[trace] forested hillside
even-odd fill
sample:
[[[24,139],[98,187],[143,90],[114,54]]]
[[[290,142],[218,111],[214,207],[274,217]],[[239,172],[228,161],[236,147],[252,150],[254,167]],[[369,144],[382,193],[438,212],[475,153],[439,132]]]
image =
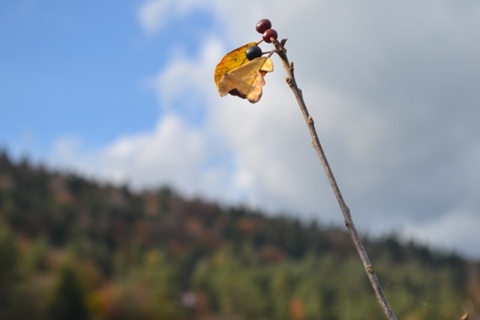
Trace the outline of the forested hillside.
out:
[[[168,188],[135,193],[124,187],[117,187],[92,181],[74,174],[50,171],[40,166],[33,166],[25,160],[15,164],[5,152],[0,152],[0,319],[295,319],[384,319],[348,236],[342,228],[326,227],[314,222],[308,223],[285,217],[273,217],[242,207],[226,207],[198,199],[187,199]],[[468,310],[471,319],[480,319],[480,264],[451,253],[442,253],[414,243],[401,243],[393,236],[374,241],[366,241],[367,249],[398,319],[458,319]]]

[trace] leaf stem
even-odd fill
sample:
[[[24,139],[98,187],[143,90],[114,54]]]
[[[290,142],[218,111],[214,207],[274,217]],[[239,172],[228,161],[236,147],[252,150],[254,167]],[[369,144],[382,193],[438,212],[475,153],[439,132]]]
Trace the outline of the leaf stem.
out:
[[[283,63],[284,68],[287,74],[286,81],[293,93],[309,130],[312,140],[313,146],[318,156],[326,174],[334,193],[343,215],[346,226],[350,234],[353,243],[359,255],[376,296],[377,300],[382,308],[386,316],[390,320],[397,320],[385,296],[378,279],[354,224],[350,211],[342,195],[322,147],[315,128],[313,119],[309,113],[304,100],[302,92],[297,85],[294,74],[294,66],[293,62],[289,62],[285,48],[286,38],[279,42],[275,40],[273,43],[275,45],[276,51]]]

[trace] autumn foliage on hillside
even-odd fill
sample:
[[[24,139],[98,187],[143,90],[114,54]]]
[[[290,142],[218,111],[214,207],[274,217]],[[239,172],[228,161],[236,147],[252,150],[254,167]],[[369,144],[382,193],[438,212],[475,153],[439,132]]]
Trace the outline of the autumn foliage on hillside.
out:
[[[383,319],[384,315],[379,308],[348,236],[342,229],[280,216],[271,217],[244,207],[228,207],[198,199],[186,199],[167,187],[136,193],[129,189],[96,182],[71,173],[57,172],[29,164],[27,160],[14,163],[5,152],[0,152],[0,319],[323,319]],[[366,243],[392,307],[400,319],[456,319],[464,312],[469,311],[472,320],[480,316],[480,264],[463,258],[453,253],[442,253],[414,243],[400,243],[394,235]]]

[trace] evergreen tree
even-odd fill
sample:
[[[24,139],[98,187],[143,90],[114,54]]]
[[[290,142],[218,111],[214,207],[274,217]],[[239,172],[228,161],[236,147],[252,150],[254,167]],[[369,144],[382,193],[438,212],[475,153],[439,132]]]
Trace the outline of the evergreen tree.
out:
[[[88,313],[84,301],[81,287],[75,274],[71,267],[65,267],[61,272],[58,285],[54,293],[54,297],[52,302],[50,311],[52,320],[83,320],[88,319]]]
[[[17,260],[18,253],[15,245],[14,238],[8,229],[0,226],[0,319],[7,319],[11,317],[13,312],[16,293],[15,290],[15,286],[18,280],[17,267]]]

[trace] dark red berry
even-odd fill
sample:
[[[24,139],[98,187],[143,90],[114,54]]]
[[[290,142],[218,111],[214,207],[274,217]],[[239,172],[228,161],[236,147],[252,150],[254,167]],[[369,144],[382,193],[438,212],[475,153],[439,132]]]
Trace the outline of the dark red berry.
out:
[[[271,28],[272,26],[270,20],[266,19],[262,19],[257,23],[256,28],[257,32],[261,33],[262,34],[267,30]]]
[[[263,53],[262,52],[261,48],[255,45],[248,47],[246,51],[246,56],[248,60],[252,60],[256,58],[261,57]]]
[[[267,29],[263,34],[263,40],[268,43],[272,43],[271,38],[274,38],[276,40],[278,36],[277,31],[274,29]]]

